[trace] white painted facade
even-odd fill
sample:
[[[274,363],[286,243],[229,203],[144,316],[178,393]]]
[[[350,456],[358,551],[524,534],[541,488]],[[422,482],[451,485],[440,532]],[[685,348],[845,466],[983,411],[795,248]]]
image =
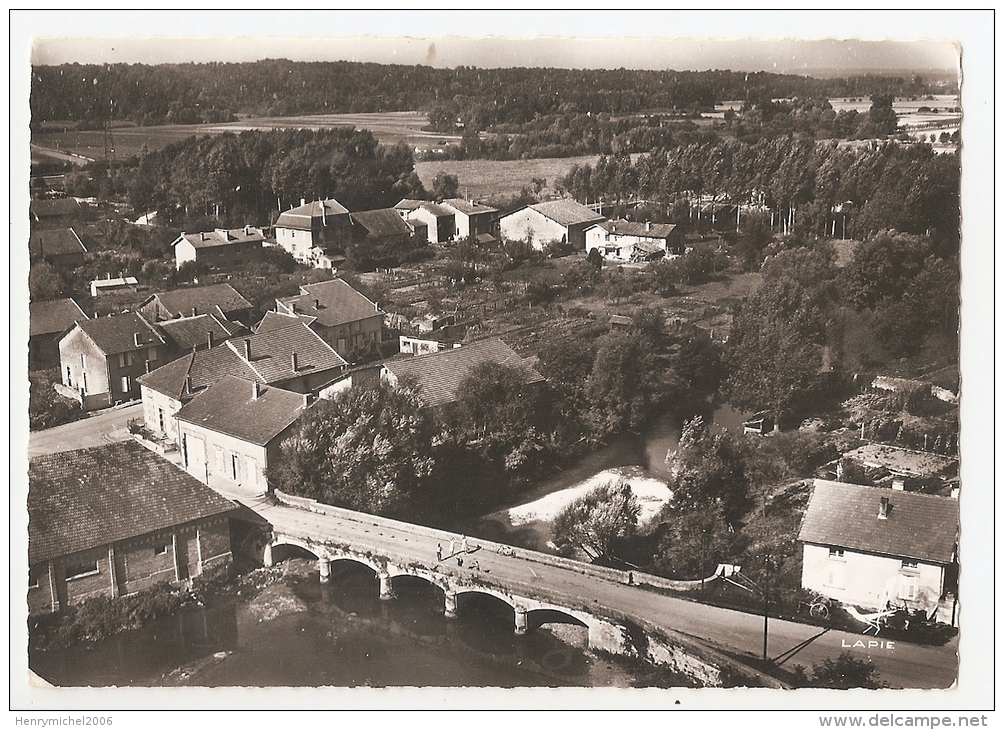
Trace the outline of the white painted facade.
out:
[[[567,228],[530,207],[527,207],[503,217],[499,220],[501,235],[504,240],[519,241],[527,241],[537,250],[542,250],[546,244],[554,242],[566,242],[569,233]]]

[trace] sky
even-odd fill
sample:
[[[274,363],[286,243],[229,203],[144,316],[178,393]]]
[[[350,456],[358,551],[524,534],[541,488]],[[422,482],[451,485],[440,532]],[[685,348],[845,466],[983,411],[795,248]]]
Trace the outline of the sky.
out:
[[[723,11],[480,11],[372,11],[73,11],[54,14],[47,11],[12,12],[12,26],[25,28],[24,39],[34,39],[29,58],[37,64],[90,63],[236,62],[272,58],[299,60],[343,60],[440,66],[551,66],[581,68],[720,69],[809,73],[815,70],[860,70],[903,69],[951,71],[958,68],[958,49],[945,13]]]

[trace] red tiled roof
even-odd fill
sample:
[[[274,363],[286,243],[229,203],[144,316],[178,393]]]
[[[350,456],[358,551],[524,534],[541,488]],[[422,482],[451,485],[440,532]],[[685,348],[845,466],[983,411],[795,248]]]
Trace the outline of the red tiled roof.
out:
[[[71,327],[76,321],[89,318],[71,297],[57,300],[33,302],[29,304],[30,326],[30,336],[62,333]]]
[[[299,417],[306,406],[306,396],[272,386],[258,385],[259,393],[256,398],[254,391],[255,383],[232,376],[225,376],[178,411],[176,415],[178,420],[231,436],[246,442],[261,446],[266,445]]]
[[[29,237],[29,252],[31,257],[42,258],[50,256],[67,255],[86,253],[87,249],[72,228],[32,231]]]
[[[510,348],[498,338],[490,338],[465,345],[459,348],[408,358],[386,361],[384,365],[385,369],[398,379],[406,378],[414,380],[418,384],[422,397],[429,406],[437,407],[455,401],[458,387],[475,367],[486,362],[505,364],[521,368],[524,373],[524,383],[528,384],[542,381],[543,377],[534,369],[528,365]]]
[[[940,564],[951,563],[959,533],[959,503],[956,499],[910,492],[842,483],[817,479],[802,524],[798,539],[805,542]],[[878,519],[881,497],[888,498],[890,506],[887,519]]]
[[[108,355],[131,351],[152,345],[166,344],[159,333],[140,314],[133,312],[127,312],[104,317],[100,317],[78,321],[76,325],[91,338],[101,351]],[[139,345],[135,341],[136,333],[140,334]]]
[[[144,305],[155,299],[174,316],[187,316],[192,314],[193,307],[199,313],[209,313],[217,307],[222,315],[233,311],[252,308],[251,303],[247,300],[229,284],[223,283],[214,285],[184,288],[155,294],[148,298]]]
[[[300,230],[308,230],[321,227],[324,216],[348,214],[348,210],[334,199],[327,199],[322,201],[314,201],[283,212],[276,221],[275,227],[279,227]]]
[[[28,556],[32,565],[65,555],[202,519],[226,514],[236,509],[238,505],[222,497],[176,466],[132,440],[95,448],[36,457],[29,463],[28,524],[29,539]]]
[[[553,220],[563,226],[602,221],[604,217],[587,207],[571,199],[558,200],[540,203],[528,206],[532,209]]]
[[[301,294],[293,297],[289,297],[277,300],[287,308],[295,304],[297,314],[316,318],[317,322],[325,328],[370,318],[376,315],[383,316],[376,304],[354,289],[342,279],[334,279],[329,281],[301,286]],[[320,306],[315,307],[315,299]]]

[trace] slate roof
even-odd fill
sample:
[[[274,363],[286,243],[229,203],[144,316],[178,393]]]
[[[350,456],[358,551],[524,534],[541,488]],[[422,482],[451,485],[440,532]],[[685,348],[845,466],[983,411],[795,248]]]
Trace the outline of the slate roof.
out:
[[[184,233],[171,245],[177,245],[183,237],[197,249],[202,249],[242,243],[264,242],[265,238],[261,230],[251,227],[238,229],[219,229],[212,231],[188,234]]]
[[[959,503],[956,499],[911,492],[841,483],[817,479],[799,533],[799,541],[901,558],[909,558],[929,563],[946,564],[951,562],[958,538],[959,524]],[[890,506],[887,519],[878,519],[881,497],[888,497]]]
[[[386,208],[359,212],[349,214],[353,225],[364,228],[368,237],[380,238],[390,236],[411,235],[412,230],[394,208]]]
[[[318,318],[304,314],[297,314],[295,315],[269,311],[260,322],[255,329],[255,333],[267,332],[272,330],[279,329],[301,322],[309,326]]]
[[[178,400],[187,400],[193,393],[197,394],[227,376],[235,376],[245,380],[269,384],[280,383],[302,375],[345,367],[346,361],[304,324],[294,323],[288,327],[230,340],[210,349],[189,353],[138,378],[140,384]],[[251,339],[252,358],[249,363],[244,357],[244,341]],[[297,354],[297,372],[292,371],[292,352]],[[192,393],[185,392],[185,382],[191,376]]]
[[[131,351],[152,345],[161,345],[166,343],[158,332],[140,315],[133,311],[104,317],[100,317],[78,321],[76,325],[107,355]],[[135,344],[134,336],[138,332],[140,336],[140,345]]]
[[[157,327],[179,349],[187,350],[195,346],[208,346],[208,332],[213,332],[214,342],[222,342],[233,337],[248,333],[247,329],[238,323],[231,322],[225,319],[221,320],[211,314],[201,314],[194,317],[188,317],[170,320],[158,323]]]
[[[406,378],[414,380],[418,385],[423,398],[428,405],[437,407],[456,401],[458,386],[475,367],[485,362],[502,363],[519,367],[524,371],[524,384],[539,382],[544,379],[536,370],[524,363],[520,356],[498,338],[489,338],[457,348],[403,359],[384,362],[385,369],[399,379]]]
[[[41,335],[62,333],[73,326],[74,322],[89,318],[72,298],[34,302],[29,304],[30,337]]]
[[[49,230],[31,231],[29,238],[29,257],[40,258],[51,256],[68,255],[86,253],[87,249],[78,236],[72,228],[62,228]]]
[[[236,504],[222,497],[170,462],[132,440],[89,449],[35,457],[29,462],[28,525],[29,538],[28,555],[31,565],[75,552],[104,545],[201,519],[227,514],[237,508]]]
[[[643,238],[654,238],[667,239],[677,227],[673,224],[652,224],[650,228],[646,230],[646,223],[629,221],[621,219],[602,221],[598,225],[609,233],[615,233],[619,235],[631,236]]]
[[[295,305],[296,314],[312,317],[322,326],[330,327],[365,319],[382,314],[376,304],[341,279],[337,279],[301,286],[301,294],[277,300],[287,309]],[[320,307],[314,305],[316,299]]]
[[[405,198],[401,200],[394,206],[395,210],[412,211],[422,207],[426,201]]]
[[[275,227],[280,227],[299,230],[310,230],[314,227],[319,227],[323,225],[322,207],[324,215],[342,215],[348,213],[348,210],[334,199],[327,199],[322,201],[314,201],[291,209],[282,213],[276,221]]]
[[[602,221],[605,217],[571,199],[563,199],[535,204],[529,207],[563,226]]]
[[[254,382],[227,375],[180,409],[176,415],[179,420],[234,437],[246,442],[261,446],[265,446],[301,415],[306,406],[306,396],[272,386],[260,386],[259,396],[254,397]]]
[[[30,215],[37,219],[78,216],[82,214],[82,209],[78,201],[73,198],[56,198],[58,199],[38,200],[34,200],[30,202]]]
[[[213,285],[178,289],[152,295],[146,300],[145,305],[155,299],[174,316],[182,316],[191,315],[194,307],[199,313],[208,313],[215,308],[219,308],[221,314],[233,311],[252,308],[252,304],[247,300],[229,284],[224,283]]]
[[[457,198],[442,200],[443,204],[448,206],[463,214],[468,216],[499,212],[496,208],[489,207],[482,204]]]

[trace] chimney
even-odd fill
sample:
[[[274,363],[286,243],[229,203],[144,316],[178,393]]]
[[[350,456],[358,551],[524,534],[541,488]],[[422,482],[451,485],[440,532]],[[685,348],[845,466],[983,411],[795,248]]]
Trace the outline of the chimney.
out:
[[[192,309],[192,316],[194,317],[198,315],[198,312],[197,307],[193,306]]]
[[[295,351],[291,353],[291,368],[293,372],[297,372],[298,368],[298,357]]]
[[[261,387],[259,382],[256,380],[252,382],[253,390],[253,399],[256,400],[260,397],[261,393]]]
[[[213,348],[215,343],[214,342],[214,334],[211,330],[207,332],[207,345],[209,349]]]
[[[880,506],[878,515],[878,519],[883,520],[887,520],[890,509],[889,497],[882,497],[880,500]]]
[[[322,222],[322,226],[327,227],[326,216],[325,201],[321,199],[320,203]]]
[[[244,234],[245,236],[249,236],[251,231],[249,225],[245,225],[244,230]]]
[[[134,341],[134,345],[138,347],[141,343],[141,337],[140,333],[136,332],[133,339]]]
[[[206,234],[205,232],[201,232],[200,235],[200,239],[201,241],[205,241],[206,239]]]
[[[302,198],[301,196],[300,206],[304,206],[305,204],[305,198]]]
[[[904,479],[900,478],[894,478],[892,482],[892,489],[898,491],[904,491],[905,487]]]
[[[190,394],[192,393],[193,386],[192,385],[192,376],[188,373],[185,378],[185,393]]]
[[[251,357],[252,353],[251,348],[251,342],[250,338],[244,340],[244,345],[245,359],[249,362],[251,361]]]
[[[651,221],[646,221],[645,228],[646,232],[647,232],[651,231]]]
[[[319,310],[320,306],[319,299],[315,298],[313,301],[313,303],[315,310]]]

